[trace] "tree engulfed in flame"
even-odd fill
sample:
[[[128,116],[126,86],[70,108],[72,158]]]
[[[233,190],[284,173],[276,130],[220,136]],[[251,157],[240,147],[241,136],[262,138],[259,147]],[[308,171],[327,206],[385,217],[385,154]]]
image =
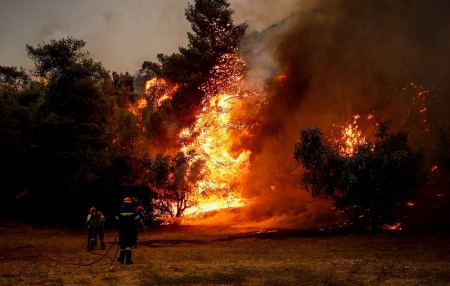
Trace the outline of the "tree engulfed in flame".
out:
[[[226,54],[213,69],[210,79],[202,88],[206,95],[202,103],[202,108],[193,127],[184,129],[179,133],[180,141],[191,141],[181,147],[181,151],[186,152],[195,150],[197,158],[205,161],[205,176],[196,184],[194,195],[198,205],[185,211],[185,215],[192,216],[208,211],[225,208],[242,206],[246,203],[240,196],[241,191],[240,180],[248,174],[250,150],[236,150],[236,145],[244,131],[240,129],[240,124],[233,122],[233,109],[245,95],[241,91],[244,69],[244,62],[235,55]]]
[[[140,98],[133,104],[129,104],[128,107],[128,111],[136,116],[140,117],[141,113],[141,110],[147,106],[147,101],[144,97]]]
[[[360,115],[353,115],[353,121],[341,127],[340,128],[338,138],[336,138],[335,143],[337,144],[340,154],[344,156],[349,157],[353,155],[356,151],[357,147],[367,143],[367,139],[362,133],[358,125],[358,120],[360,119]],[[371,116],[369,120],[372,118]]]
[[[172,84],[168,83],[164,78],[154,77],[146,82],[145,89],[145,93],[149,98],[152,102],[155,109],[159,108],[163,103],[164,101],[172,99],[174,93],[178,91],[180,85],[176,84]]]
[[[141,116],[141,110],[148,106],[149,101],[154,109],[158,109],[162,105],[164,101],[172,99],[174,93],[178,91],[180,85],[176,84],[172,84],[166,81],[164,78],[154,77],[146,82],[145,87],[144,93],[140,95],[136,102],[128,106],[128,111],[139,117]]]
[[[224,54],[213,68],[207,82],[200,87],[206,96],[202,101],[200,111],[193,126],[182,129],[179,134],[180,151],[186,154],[195,154],[193,160],[205,162],[202,178],[194,187],[193,196],[188,200],[194,204],[186,209],[183,214],[191,217],[209,211],[226,208],[244,206],[245,200],[240,197],[241,189],[240,182],[248,174],[250,151],[238,147],[242,136],[246,133],[245,124],[233,119],[233,114],[241,105],[243,99],[255,94],[254,90],[250,93],[242,89],[245,71],[245,62],[235,54]],[[162,78],[154,77],[146,82],[145,90],[142,96],[133,105],[129,106],[129,111],[142,118],[141,110],[150,104],[156,110],[167,100],[171,100],[174,93],[178,91],[180,85],[171,83]]]

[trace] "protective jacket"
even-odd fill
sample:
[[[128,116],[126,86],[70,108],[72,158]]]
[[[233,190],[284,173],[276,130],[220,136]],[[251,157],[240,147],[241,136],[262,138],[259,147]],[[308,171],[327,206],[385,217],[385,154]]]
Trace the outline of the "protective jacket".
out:
[[[117,213],[116,218],[118,222],[119,237],[120,253],[119,262],[124,263],[125,257],[127,264],[132,264],[131,257],[131,251],[132,247],[136,244],[137,234],[140,217],[131,206],[125,205],[119,209],[118,215]]]
[[[88,214],[86,224],[88,228],[88,249],[91,250],[95,248],[97,244],[97,237],[98,235],[101,245],[101,249],[105,249],[104,234],[104,229],[105,217],[102,212],[98,211],[96,211],[96,212]]]
[[[95,228],[100,229],[98,228],[104,229],[105,217],[101,211],[96,211],[96,212],[92,214],[93,213],[88,214],[86,223],[89,229],[90,228]]]

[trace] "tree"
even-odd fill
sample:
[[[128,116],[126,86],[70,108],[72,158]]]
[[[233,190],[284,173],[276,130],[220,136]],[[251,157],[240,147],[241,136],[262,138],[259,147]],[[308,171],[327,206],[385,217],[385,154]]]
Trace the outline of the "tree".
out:
[[[201,160],[196,160],[193,153],[184,153],[180,152],[174,156],[164,156],[160,154],[156,156],[154,160],[150,162],[148,170],[147,178],[150,188],[156,195],[155,206],[159,211],[161,215],[169,215],[173,222],[178,222],[185,210],[196,204],[196,199],[193,195],[195,184],[201,179],[203,163]]]
[[[115,197],[120,186],[119,177],[108,149],[113,139],[109,131],[113,112],[109,99],[112,95],[112,82],[102,65],[90,58],[88,53],[81,52],[86,42],[80,40],[67,38],[40,44],[35,47],[27,45],[28,56],[35,62],[35,74],[43,79],[44,85],[39,89],[41,101],[33,117],[34,129],[26,133],[30,136],[29,146],[33,146],[28,153],[27,166],[33,170],[29,173],[30,181],[26,194],[21,198],[22,206],[28,208],[27,213],[34,212],[36,217],[50,221],[72,219],[77,219],[84,214],[84,208],[100,200],[108,189],[112,192],[107,198]],[[68,215],[57,217],[52,215],[56,210]]]
[[[48,43],[40,44],[36,47],[30,45],[26,45],[27,54],[33,61],[35,65],[35,72],[38,76],[46,78],[50,84],[55,84],[63,82],[64,80],[73,81],[84,79],[101,80],[108,76],[106,71],[99,62],[95,62],[90,58],[88,53],[82,53],[80,50],[87,44],[82,40],[76,39],[68,37],[60,40],[52,40]]]
[[[28,86],[31,82],[30,78],[23,68],[18,69],[17,67],[0,66],[0,92],[7,92],[5,91],[15,92]]]
[[[0,67],[0,162],[4,204],[0,209],[3,213],[16,219],[22,216],[26,219],[37,222],[63,222],[67,224],[82,223],[87,209],[93,205],[101,209],[107,216],[112,217],[121,196],[128,193],[139,194],[149,187],[142,184],[143,154],[139,148],[143,132],[136,126],[136,117],[123,108],[132,90],[132,77],[128,74],[113,73],[113,80],[99,62],[93,61],[87,52],[83,52],[84,41],[70,38],[65,38],[34,46],[27,45],[27,52],[35,64],[34,74],[40,78],[39,82],[31,81],[23,70],[11,67]]]
[[[234,25],[232,21],[232,16],[233,12],[230,8],[230,4],[225,0],[196,0],[194,4],[189,3],[185,13],[187,20],[190,22],[193,33],[189,32],[188,37],[189,43],[187,48],[180,48],[179,53],[168,56],[160,54],[158,57],[162,65],[162,74],[176,82],[197,85],[205,81],[209,74],[210,69],[215,65],[220,56],[227,53],[235,53],[238,47],[247,27],[247,24]]]
[[[326,195],[332,199],[336,207],[344,211],[351,223],[361,227],[367,227],[375,229],[380,228],[383,224],[391,222],[391,211],[401,203],[405,202],[417,189],[425,181],[426,175],[422,153],[412,151],[408,145],[408,137],[404,132],[388,133],[385,129],[377,135],[375,142],[359,146],[352,156],[342,156],[335,147],[323,140],[323,133],[317,128],[302,129],[299,141],[295,146],[294,157],[305,169],[302,178],[302,185],[315,196]]]
[[[44,101],[40,113],[45,136],[51,136],[55,142],[51,148],[76,149],[79,144],[86,146],[86,144],[100,148],[105,148],[109,140],[105,138],[107,118],[108,113],[105,92],[105,85],[109,79],[108,74],[101,64],[93,61],[88,54],[80,51],[85,45],[84,41],[70,38],[66,38],[34,47],[27,45],[28,56],[34,61],[36,67],[35,73],[44,78],[47,82]]]
[[[124,73],[122,73],[112,72],[112,78],[114,87],[114,91],[115,95],[117,98],[117,102],[120,107],[125,108],[130,99],[134,98],[133,89],[133,78],[128,72]]]
[[[234,25],[232,19],[233,12],[227,0],[195,0],[194,4],[189,4],[185,12],[186,18],[191,24],[192,32],[188,32],[188,47],[180,47],[179,52],[171,55],[158,54],[158,58],[161,64],[161,68],[154,68],[156,72],[162,77],[174,83],[179,84],[181,88],[175,93],[171,101],[164,105],[158,110],[154,111],[155,116],[151,115],[147,116],[147,125],[149,130],[157,129],[151,134],[161,134],[162,140],[171,140],[176,132],[159,130],[159,127],[179,130],[183,127],[193,123],[200,104],[205,95],[200,88],[209,79],[210,71],[222,55],[236,52],[247,27],[245,23],[238,25]]]
[[[17,198],[21,198],[27,192],[30,182],[30,174],[33,170],[30,162],[34,149],[33,139],[32,135],[36,127],[36,114],[42,102],[42,84],[31,81],[30,76],[21,68],[0,66],[0,177],[2,184],[2,195],[3,203],[0,210],[7,214],[11,213],[14,209],[14,203]]]

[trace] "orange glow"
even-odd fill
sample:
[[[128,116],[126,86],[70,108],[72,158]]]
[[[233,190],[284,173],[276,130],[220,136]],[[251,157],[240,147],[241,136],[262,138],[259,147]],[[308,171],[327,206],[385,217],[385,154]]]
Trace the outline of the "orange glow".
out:
[[[171,84],[162,78],[155,77],[147,81],[145,87],[144,93],[140,95],[136,102],[128,105],[128,111],[137,116],[138,118],[137,126],[143,129],[142,116],[142,110],[147,107],[149,103],[154,107],[152,108],[158,109],[162,105],[164,101],[172,99],[173,94],[179,89],[179,85],[175,84]]]
[[[402,230],[402,224],[399,222],[396,223],[391,225],[385,224],[383,227],[383,229],[388,230],[398,231]]]
[[[128,111],[139,117],[142,109],[146,107],[147,105],[147,100],[144,98],[139,98],[135,104],[130,104],[128,107]]]
[[[277,81],[281,82],[285,80],[286,80],[288,76],[286,75],[288,74],[282,74],[284,73],[275,75],[276,82]]]
[[[233,95],[225,94],[221,94],[210,99],[203,108],[202,112],[199,116],[192,132],[188,129],[183,129],[180,134],[181,138],[191,137],[194,134],[198,134],[194,141],[188,145],[182,147],[181,151],[186,152],[190,150],[196,150],[197,158],[205,161],[205,178],[198,182],[196,187],[195,194],[198,205],[188,210],[185,214],[197,214],[200,212],[208,211],[221,208],[242,206],[243,202],[239,195],[240,191],[237,185],[241,177],[247,174],[249,165],[249,161],[250,151],[246,150],[236,153],[232,151],[234,141],[231,135],[231,131],[229,126],[231,117],[230,111],[234,103],[235,99]]]
[[[172,84],[168,83],[165,79],[156,77],[151,79],[146,82],[145,90],[145,94],[149,97],[153,104],[155,108],[159,108],[163,103],[164,101],[172,99],[174,93],[178,91],[180,85],[176,84]]]
[[[406,206],[411,207],[415,206],[415,203],[412,201],[408,201],[407,203],[406,201]]]
[[[432,172],[434,172],[438,170],[438,166],[437,165],[433,165],[430,170]]]
[[[229,208],[240,207],[245,205],[245,201],[240,198],[234,198],[230,196],[226,198],[223,198],[215,196],[210,196],[205,198],[201,198],[197,201],[198,205],[195,207],[190,208],[185,211],[184,215],[188,217],[192,217],[206,212],[223,209]]]
[[[335,139],[335,143],[337,143],[340,154],[348,157],[352,156],[355,152],[358,146],[368,143],[366,137],[362,135],[362,133],[359,129],[357,122],[359,118],[360,120],[360,115],[353,115],[353,121],[341,127],[340,128],[339,137]]]
[[[195,149],[197,159],[205,161],[204,178],[195,184],[194,199],[197,203],[194,207],[185,210],[185,216],[194,216],[204,212],[226,208],[245,206],[245,200],[240,196],[241,190],[240,181],[248,174],[250,150],[235,150],[245,129],[236,128],[239,124],[233,121],[233,113],[237,104],[244,98],[240,93],[240,86],[242,82],[241,66],[243,62],[235,55],[226,55],[214,69],[216,73],[212,75],[207,85],[202,87],[207,95],[202,104],[202,108],[193,127],[181,130],[179,137],[181,142],[188,142],[181,147],[181,151],[188,152]],[[219,91],[215,94],[209,94],[213,91]]]

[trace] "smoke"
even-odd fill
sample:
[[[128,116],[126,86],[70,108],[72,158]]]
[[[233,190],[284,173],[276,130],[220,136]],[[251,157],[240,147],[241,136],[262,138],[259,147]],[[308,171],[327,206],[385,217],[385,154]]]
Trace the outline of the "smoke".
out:
[[[249,26],[248,29],[250,32],[255,31],[259,31],[265,29],[270,25],[277,23],[288,17],[295,7],[299,0],[280,0],[276,1],[270,0],[230,0],[231,8],[235,11],[234,18],[235,23],[247,22]]]
[[[450,3],[441,0],[425,1],[396,1],[388,0],[376,1],[340,0],[338,1],[315,1],[313,8],[298,16],[289,30],[276,39],[276,56],[282,70],[287,73],[290,79],[287,83],[290,94],[274,92],[273,97],[281,97],[288,101],[288,112],[294,115],[302,114],[299,124],[328,126],[330,122],[322,119],[329,117],[333,122],[349,116],[356,112],[376,112],[388,117],[396,117],[390,112],[408,102],[401,102],[401,89],[410,82],[440,89],[445,95],[448,90],[448,77],[450,66],[450,57],[448,53],[450,45]],[[299,82],[304,82],[305,87],[298,86]],[[313,117],[305,120],[305,115]],[[292,97],[298,98],[293,103]]]
[[[132,72],[140,67],[144,60],[155,60],[158,53],[171,53],[177,51],[178,47],[187,45],[186,33],[189,29],[189,24],[185,18],[184,11],[188,1],[172,0],[149,1],[143,0],[124,1],[116,0],[107,1],[93,0],[48,0],[34,1],[18,0],[16,1],[2,1],[2,9],[0,9],[0,30],[3,40],[0,46],[0,65],[6,65],[23,66],[27,68],[33,67],[31,61],[26,57],[25,44],[35,45],[44,42],[69,36],[82,39],[87,42],[87,48],[94,59],[102,62],[108,69]]]
[[[259,123],[252,132],[253,137],[250,146],[252,153],[252,167],[244,187],[244,196],[252,202],[233,216],[237,222],[241,216],[262,226],[311,227],[331,211],[331,203],[325,199],[314,201],[299,185],[300,171],[293,158],[293,148],[301,128],[316,126],[328,132],[333,123],[341,124],[355,114],[374,114],[379,121],[391,119],[395,129],[407,129],[416,148],[429,145],[431,131],[410,118],[419,116],[418,107],[414,107],[413,97],[416,91],[405,92],[407,86],[419,85],[436,95],[435,104],[430,106],[428,122],[435,130],[442,126],[449,126],[449,111],[450,37],[450,2],[442,0],[423,1],[419,0],[383,0],[377,1],[355,0],[333,0],[307,1],[299,1],[290,10],[300,11],[263,31],[250,34],[244,42],[242,50],[250,65],[249,77],[253,84],[265,84],[266,106],[257,114]],[[281,73],[287,75],[277,79],[276,75]]]
[[[132,72],[139,68],[144,60],[156,61],[156,54],[161,53],[170,54],[177,51],[178,47],[187,45],[186,32],[190,31],[190,26],[183,13],[188,3],[195,0],[138,0],[128,1],[112,0],[108,1],[100,0],[42,0],[38,1],[16,0],[14,1],[1,1],[0,18],[0,31],[2,38],[0,45],[0,65],[24,66],[26,68],[32,68],[32,62],[27,57],[25,51],[25,44],[34,45],[51,40],[69,36],[84,39],[87,43],[87,48],[91,53],[94,59],[101,61],[108,69]],[[230,0],[231,6],[236,11],[234,17],[236,23],[248,22],[251,30],[259,30],[286,17],[292,4],[298,0],[280,0],[275,2],[270,0]]]

